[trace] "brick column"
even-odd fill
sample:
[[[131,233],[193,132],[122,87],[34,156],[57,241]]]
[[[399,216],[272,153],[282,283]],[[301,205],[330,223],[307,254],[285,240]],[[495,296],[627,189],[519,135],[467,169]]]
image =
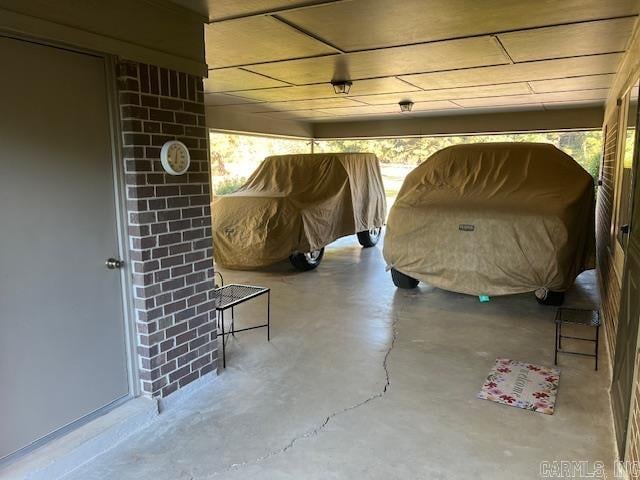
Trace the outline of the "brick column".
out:
[[[127,205],[129,243],[134,290],[137,338],[137,349],[142,390],[147,396],[164,397],[217,368],[215,314],[210,297],[213,286],[213,273],[210,203],[210,179],[208,163],[208,136],[205,124],[202,78],[149,65],[123,61],[118,65],[118,82]],[[181,140],[189,149],[192,161],[189,171],[181,176],[169,176],[162,168],[159,157],[161,147],[167,140]]]

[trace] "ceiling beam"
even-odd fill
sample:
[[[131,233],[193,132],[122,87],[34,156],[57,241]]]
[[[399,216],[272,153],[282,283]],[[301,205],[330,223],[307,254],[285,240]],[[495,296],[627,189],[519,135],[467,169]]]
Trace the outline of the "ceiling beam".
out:
[[[330,121],[312,122],[314,139],[348,138],[367,138],[405,136],[466,135],[477,134],[494,134],[520,132],[601,129],[604,111],[603,106],[595,107],[542,110],[526,110],[503,112],[491,112],[456,114],[444,114],[425,116],[419,116],[403,119],[386,119]]]

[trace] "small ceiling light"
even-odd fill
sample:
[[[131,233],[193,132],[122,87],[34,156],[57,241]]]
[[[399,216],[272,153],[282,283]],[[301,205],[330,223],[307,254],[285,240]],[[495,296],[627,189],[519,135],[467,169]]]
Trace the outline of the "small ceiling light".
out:
[[[401,101],[400,103],[399,101],[400,111],[403,112],[409,112],[411,111],[414,104],[413,102],[409,101]]]
[[[331,81],[331,83],[333,87],[336,94],[344,94],[344,95],[348,94],[352,85],[352,81]]]

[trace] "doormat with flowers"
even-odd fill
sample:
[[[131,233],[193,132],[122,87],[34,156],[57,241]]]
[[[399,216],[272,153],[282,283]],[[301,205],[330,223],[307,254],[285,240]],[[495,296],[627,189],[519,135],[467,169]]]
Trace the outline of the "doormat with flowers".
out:
[[[558,387],[560,371],[556,369],[524,362],[520,362],[504,358],[498,358],[477,396],[479,398],[506,405],[547,414],[553,415]]]

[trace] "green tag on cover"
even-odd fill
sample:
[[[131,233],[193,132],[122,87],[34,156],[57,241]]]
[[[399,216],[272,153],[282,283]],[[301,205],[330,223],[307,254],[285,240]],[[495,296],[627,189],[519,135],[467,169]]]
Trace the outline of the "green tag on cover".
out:
[[[490,297],[487,295],[481,295],[480,294],[479,299],[481,303],[485,303],[490,301]]]

